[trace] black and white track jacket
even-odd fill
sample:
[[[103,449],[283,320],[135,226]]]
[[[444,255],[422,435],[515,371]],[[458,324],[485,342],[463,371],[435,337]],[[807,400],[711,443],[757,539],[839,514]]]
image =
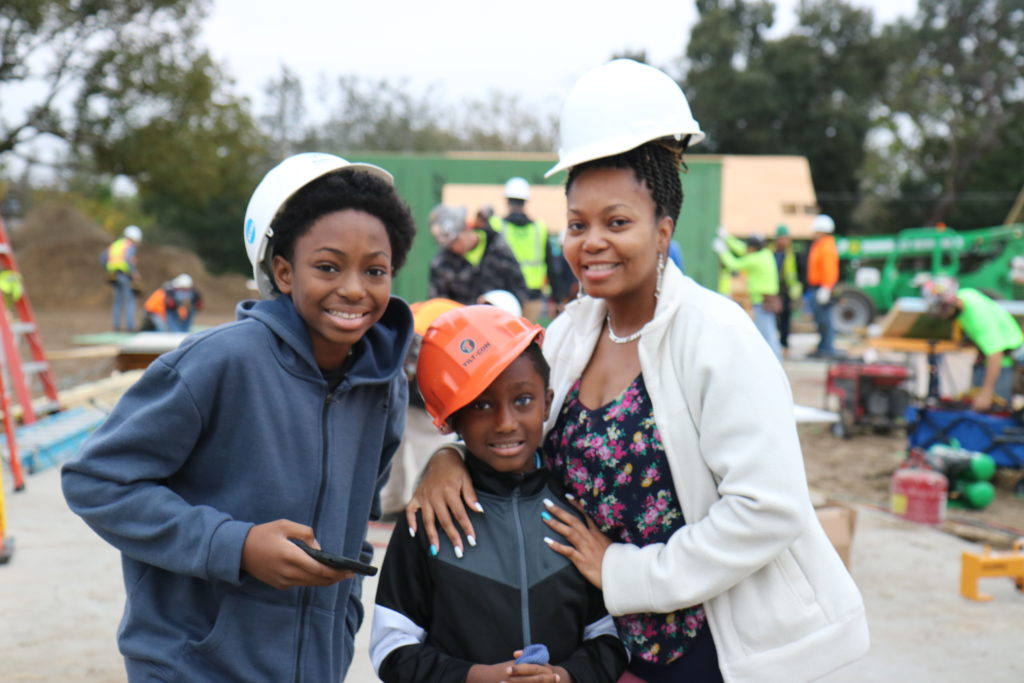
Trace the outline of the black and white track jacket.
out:
[[[563,666],[577,682],[616,682],[627,664],[627,655],[604,605],[601,592],[589,583],[566,558],[546,547],[544,536],[566,542],[541,520],[545,498],[568,510],[561,488],[544,467],[524,475],[500,473],[468,454],[466,463],[485,513],[472,515],[478,545],[466,547],[463,559],[456,558],[450,541],[442,535],[438,555],[431,557],[426,536],[422,531],[412,538],[404,521],[397,522],[380,572],[372,630],[370,652],[375,670],[385,683],[463,682],[473,664],[494,664],[512,659],[512,652],[535,642],[546,645],[553,665]]]

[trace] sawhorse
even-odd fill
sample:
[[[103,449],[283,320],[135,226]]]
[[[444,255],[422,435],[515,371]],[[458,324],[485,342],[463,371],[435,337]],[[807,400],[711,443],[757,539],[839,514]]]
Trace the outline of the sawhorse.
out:
[[[982,594],[978,590],[978,582],[980,578],[997,577],[1007,577],[1013,579],[1018,591],[1024,591],[1024,555],[1021,551],[1024,546],[1024,539],[1019,539],[1013,543],[1013,552],[992,555],[990,547],[986,546],[982,553],[962,552],[961,584],[960,591],[964,597],[977,601],[991,601],[993,596]]]

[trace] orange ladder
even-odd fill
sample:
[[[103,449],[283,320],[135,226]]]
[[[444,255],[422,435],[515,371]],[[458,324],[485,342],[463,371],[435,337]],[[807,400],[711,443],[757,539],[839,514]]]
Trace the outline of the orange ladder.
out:
[[[21,284],[21,277],[2,217],[0,217],[0,278],[10,278],[16,285],[1,295],[3,299],[0,303],[0,347],[2,351],[2,363],[20,408],[22,424],[31,424],[38,419],[37,408],[33,406],[30,382],[32,377],[38,378],[48,402],[38,410],[48,413],[60,409],[57,385],[49,363],[46,358],[38,328],[28,297]],[[7,438],[9,456],[15,490],[24,488],[24,479],[14,440],[14,416],[8,401],[8,396],[2,375],[0,375],[0,397],[2,401],[4,428]],[[29,360],[23,361],[21,347],[27,346]]]

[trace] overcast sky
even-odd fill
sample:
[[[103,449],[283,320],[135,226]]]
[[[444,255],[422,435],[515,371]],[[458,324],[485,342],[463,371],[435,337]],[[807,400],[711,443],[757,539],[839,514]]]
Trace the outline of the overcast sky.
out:
[[[519,95],[530,104],[557,112],[565,92],[582,72],[607,60],[614,52],[645,50],[650,63],[673,71],[697,16],[693,0],[505,0],[496,3],[477,0],[435,0],[431,2],[352,0],[215,0],[202,40],[236,81],[240,91],[252,98],[259,112],[264,84],[285,65],[300,75],[311,98],[324,76],[352,75],[393,80],[406,79],[417,93],[436,86],[441,97],[454,103],[499,90]],[[877,23],[913,13],[917,0],[852,0],[853,4],[874,9]],[[785,33],[793,26],[796,0],[777,0],[775,32]]]

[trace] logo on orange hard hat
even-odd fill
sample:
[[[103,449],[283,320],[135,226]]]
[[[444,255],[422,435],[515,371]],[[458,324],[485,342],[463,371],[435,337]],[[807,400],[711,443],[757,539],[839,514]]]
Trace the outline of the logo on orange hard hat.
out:
[[[424,335],[416,373],[426,408],[437,428],[445,433],[451,430],[448,421],[451,415],[475,399],[535,340],[539,343],[543,340],[544,328],[492,305],[472,305],[451,310],[439,315]]]

